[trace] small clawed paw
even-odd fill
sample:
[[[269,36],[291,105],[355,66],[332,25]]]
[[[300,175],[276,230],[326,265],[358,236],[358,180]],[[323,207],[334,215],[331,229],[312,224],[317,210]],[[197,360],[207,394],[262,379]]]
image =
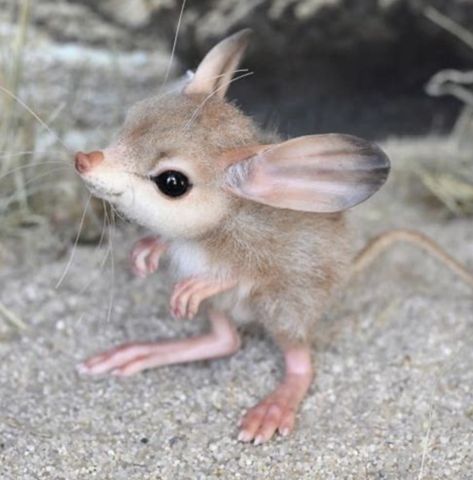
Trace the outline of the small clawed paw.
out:
[[[163,244],[155,237],[146,237],[136,242],[130,254],[130,261],[132,270],[134,274],[142,278],[144,278],[157,270],[159,263],[159,258],[163,251]]]
[[[206,280],[195,278],[191,278],[179,282],[175,287],[170,302],[170,310],[172,315],[176,318],[186,318],[190,319],[195,316],[202,301],[209,296],[209,287],[213,284]]]

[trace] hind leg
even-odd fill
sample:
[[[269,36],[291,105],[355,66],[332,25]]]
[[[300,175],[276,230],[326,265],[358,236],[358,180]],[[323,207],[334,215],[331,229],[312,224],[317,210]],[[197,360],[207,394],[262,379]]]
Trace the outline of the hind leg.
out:
[[[243,442],[254,441],[255,445],[268,441],[277,431],[285,437],[293,430],[298,409],[310,386],[313,378],[313,370],[311,358],[311,350],[309,345],[280,342],[284,354],[285,366],[285,374],[282,381],[273,392],[268,395],[255,406],[248,410],[241,420],[240,427],[241,428],[238,439]]]
[[[239,350],[241,342],[239,335],[231,321],[222,312],[211,312],[209,316],[212,330],[206,334],[180,340],[174,340],[151,343],[152,342],[129,343],[118,346],[109,351],[90,358],[77,366],[78,373],[93,375],[108,373],[119,376],[129,376],[149,368],[167,365],[228,356]]]

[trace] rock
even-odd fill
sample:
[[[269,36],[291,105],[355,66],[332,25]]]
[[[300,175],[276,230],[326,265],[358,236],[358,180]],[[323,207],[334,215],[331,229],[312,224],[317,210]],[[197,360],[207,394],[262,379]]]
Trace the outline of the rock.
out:
[[[425,8],[435,8],[473,30],[473,13],[470,0],[374,0],[359,2],[348,0],[205,0],[194,2],[187,0],[184,9],[175,51],[176,68],[171,77],[188,68],[194,68],[208,49],[227,34],[244,27],[252,27],[254,38],[243,66],[255,72],[253,76],[235,83],[231,90],[243,107],[265,125],[277,125],[284,135],[334,131],[342,131],[372,138],[378,138],[394,133],[398,135],[449,131],[461,105],[454,99],[432,99],[426,96],[424,88],[430,77],[439,70],[446,68],[461,69],[472,63],[473,50],[426,16]],[[49,41],[43,52],[60,51],[62,60],[51,65],[53,56],[43,62],[30,62],[24,73],[36,79],[32,89],[45,82],[52,97],[72,83],[87,87],[89,95],[80,93],[81,102],[74,102],[75,116],[84,125],[120,123],[112,117],[117,97],[126,98],[126,104],[155,92],[160,78],[164,76],[182,5],[181,0],[124,0],[117,9],[117,2],[110,0],[44,0],[32,3],[35,40],[44,37]],[[89,63],[89,68],[71,62],[63,55],[73,50],[69,44],[78,45]],[[118,70],[98,68],[96,64],[107,53],[117,60]],[[0,0],[0,12],[14,11],[12,0]],[[122,92],[112,91],[107,85],[113,84],[113,90],[122,85]],[[115,82],[117,72],[125,82]],[[125,110],[120,103],[120,114]]]
[[[295,58],[299,62],[322,55],[346,55],[370,45],[377,51],[402,40],[406,37],[406,32],[414,30],[430,37],[450,36],[426,17],[427,9],[435,9],[473,31],[473,8],[470,0],[375,0],[360,2],[344,0],[243,0],[236,2],[232,0],[206,0],[197,2],[186,2],[180,27],[177,51],[186,61],[194,61],[210,48],[215,42],[231,32],[244,27],[254,28],[258,51],[253,50],[253,60],[279,64],[282,59]],[[114,0],[63,0],[59,1],[45,0],[35,6],[37,20],[59,38],[80,39],[89,43],[111,42],[129,48],[142,48],[155,49],[158,44],[165,43],[165,48],[170,49],[182,4],[181,0],[127,0],[120,2],[120,9]],[[465,49],[460,41],[455,40],[457,50]],[[377,55],[377,61],[387,60],[381,55]]]

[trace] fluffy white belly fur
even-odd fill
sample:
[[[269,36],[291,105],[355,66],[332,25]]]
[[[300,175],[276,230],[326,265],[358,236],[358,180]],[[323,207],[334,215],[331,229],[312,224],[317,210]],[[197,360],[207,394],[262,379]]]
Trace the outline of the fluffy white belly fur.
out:
[[[175,241],[171,243],[168,251],[171,261],[171,273],[179,279],[199,276],[212,277],[213,270],[210,266],[208,257],[205,251],[197,244],[191,241]]]

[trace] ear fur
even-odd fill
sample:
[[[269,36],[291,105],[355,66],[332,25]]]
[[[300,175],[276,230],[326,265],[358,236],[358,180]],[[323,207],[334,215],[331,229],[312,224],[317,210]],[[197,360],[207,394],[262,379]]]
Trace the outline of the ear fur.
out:
[[[211,49],[200,63],[193,77],[183,90],[185,94],[214,94],[220,97],[224,97],[234,73],[249,42],[249,38],[251,33],[251,29],[244,29],[226,38]]]
[[[311,212],[338,212],[359,204],[375,193],[386,181],[390,167],[389,159],[381,149],[372,143],[350,135],[328,134],[304,136],[275,145],[247,147],[241,149],[241,155],[238,162],[238,151],[231,151],[226,154],[229,166],[225,172],[224,189],[240,197],[276,207]]]

